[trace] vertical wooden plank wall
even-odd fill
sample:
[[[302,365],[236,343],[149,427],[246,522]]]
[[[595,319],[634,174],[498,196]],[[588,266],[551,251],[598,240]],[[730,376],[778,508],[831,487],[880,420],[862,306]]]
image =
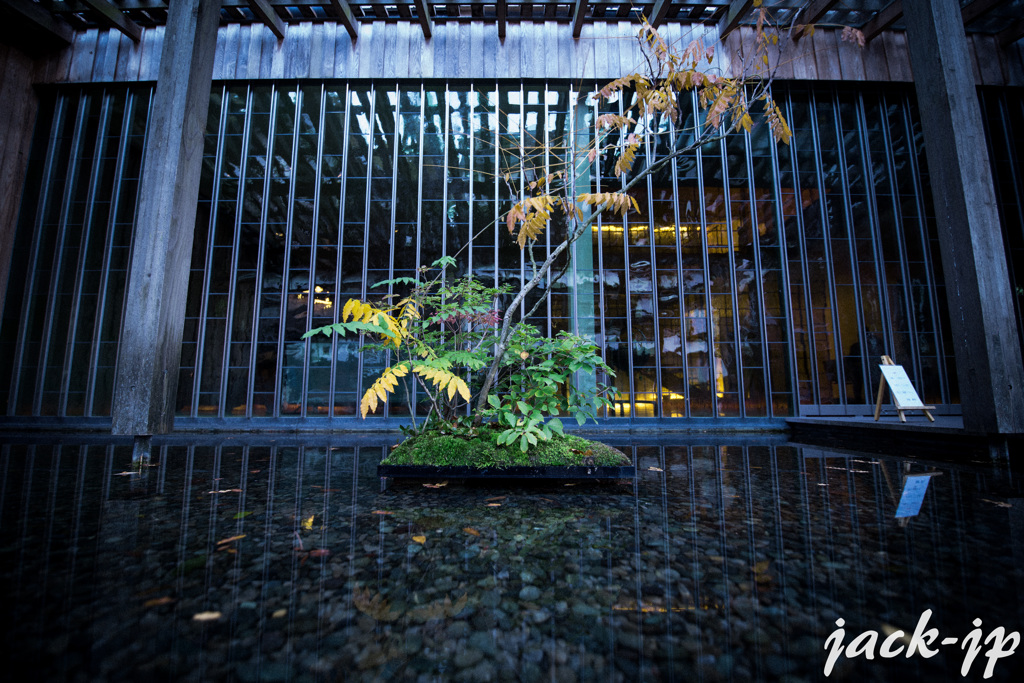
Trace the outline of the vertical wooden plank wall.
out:
[[[16,49],[0,44],[0,71],[4,76],[0,81],[0,311],[3,309],[18,213],[38,104],[38,99],[32,86],[36,67],[34,61]]]
[[[263,24],[221,26],[214,72],[214,80],[313,79],[381,79],[481,78],[599,80],[615,78],[638,68],[642,58],[636,39],[636,25],[628,21],[585,23],[580,40],[572,39],[570,24],[551,21],[508,23],[506,40],[499,40],[494,26],[482,24],[435,23],[431,40],[426,40],[417,24],[374,22],[360,24],[359,38],[354,44],[345,30],[335,23],[290,23],[281,41]],[[819,29],[811,36],[772,51],[770,58],[778,80],[912,81],[912,75],[904,32],[886,31],[862,49],[841,39],[839,30]],[[156,78],[164,28],[147,28],[139,45],[117,32],[92,29],[77,34],[73,44],[38,72],[38,83],[152,81]],[[1001,49],[992,35],[972,34],[968,39],[975,76],[978,84],[1024,86],[1024,50],[1019,43]],[[669,23],[660,29],[665,40],[683,48],[696,37],[716,47],[715,67],[733,75],[741,68],[754,36],[751,27],[742,27],[720,42],[715,27]]]

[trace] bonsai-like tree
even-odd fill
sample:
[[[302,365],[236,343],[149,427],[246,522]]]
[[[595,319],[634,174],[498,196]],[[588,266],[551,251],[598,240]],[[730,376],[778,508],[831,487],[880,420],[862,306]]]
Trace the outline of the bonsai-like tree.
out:
[[[557,339],[545,339],[524,322],[546,298],[542,297],[526,312],[527,297],[545,281],[547,294],[569,268],[572,244],[590,231],[602,213],[621,215],[640,208],[628,191],[674,160],[736,131],[766,124],[775,140],[787,144],[792,133],[771,94],[772,71],[770,53],[777,50],[781,34],[768,20],[767,10],[757,4],[755,39],[736,75],[725,75],[714,68],[714,48],[697,38],[684,47],[668,44],[644,18],[636,37],[644,58],[642,69],[611,81],[594,95],[600,99],[624,98],[622,114],[603,114],[596,119],[596,133],[585,145],[532,149],[505,154],[503,178],[517,201],[503,218],[510,235],[526,254],[530,277],[515,291],[484,287],[470,278],[454,281],[446,278],[445,269],[455,263],[449,256],[437,261],[433,278],[428,267],[421,270],[421,279],[400,278],[377,284],[412,287],[411,293],[395,302],[385,296],[379,303],[351,300],[344,306],[341,322],[312,330],[305,335],[367,333],[376,336],[373,346],[391,351],[398,361],[390,365],[364,394],[360,407],[363,418],[396,391],[400,381],[414,375],[432,404],[424,426],[479,428],[486,419],[502,425],[501,443],[519,441],[523,449],[562,430],[559,420],[542,416],[570,412],[581,422],[610,404],[608,387],[577,388],[572,380],[575,371],[611,373],[590,341],[564,333]],[[611,192],[579,193],[577,184],[599,160],[613,165],[615,176],[626,179],[621,190]],[[564,237],[537,257],[538,242],[553,219],[565,223]],[[536,157],[559,159],[547,175],[521,175],[520,168],[534,168]],[[680,113],[695,92],[698,115],[685,123]],[[637,154],[645,145],[658,142],[671,151],[660,156]],[[504,312],[495,311],[496,300],[512,295]],[[462,410],[468,403],[473,407],[468,421]],[[668,146],[656,137],[671,135]]]

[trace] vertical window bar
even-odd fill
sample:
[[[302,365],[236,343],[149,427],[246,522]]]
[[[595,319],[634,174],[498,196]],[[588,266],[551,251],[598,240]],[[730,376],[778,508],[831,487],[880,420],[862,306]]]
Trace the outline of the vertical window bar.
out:
[[[261,205],[260,226],[260,236],[256,266],[254,301],[249,364],[246,417],[250,419],[253,415],[257,356],[257,350],[259,339],[259,326],[263,288],[267,234],[267,222],[271,180],[271,169],[274,149],[274,139],[276,134],[277,106],[280,94],[276,86],[272,86],[270,100],[268,121],[267,145],[265,154],[264,183]]]
[[[549,119],[548,83],[545,81],[541,91],[543,106],[542,121],[538,122],[538,126],[543,129],[543,173],[546,178],[550,173],[551,144],[550,140]],[[545,327],[543,331],[544,335],[549,337],[553,334],[552,315],[553,310],[552,293],[553,282],[552,267],[539,284],[545,301],[538,309],[544,312]],[[545,247],[542,253],[542,264],[551,252],[553,223],[549,217],[546,221],[546,227],[544,231]]]
[[[500,271],[499,252],[500,233],[498,229],[498,222],[500,218],[500,185],[499,180],[501,176],[500,155],[501,150],[500,111],[501,102],[500,97],[500,89],[496,81],[489,84],[493,89],[494,97],[494,125],[493,136],[494,158],[494,176],[493,180],[494,186],[494,242],[493,249],[494,279],[493,286],[497,287],[500,281],[499,276]]]
[[[441,244],[441,255],[450,256],[447,250],[448,242],[447,232],[448,228],[448,190],[450,179],[450,153],[449,155],[451,128],[451,87],[446,83],[444,102],[442,108],[444,121],[443,152],[444,178],[442,188]],[[456,264],[456,273],[458,268]]]
[[[809,120],[813,130],[814,143],[813,147],[816,179],[819,198],[819,212],[822,228],[822,240],[828,284],[828,291],[830,299],[829,312],[832,321],[832,325],[830,350],[836,358],[836,367],[840,368],[837,347],[840,330],[837,307],[837,296],[834,271],[834,260],[831,242],[832,227],[828,221],[822,165],[819,128],[817,117],[817,93],[811,92],[809,96]],[[843,403],[845,396],[845,387],[836,377],[836,382],[839,386],[839,403]],[[814,369],[819,374],[822,368],[819,366]]]
[[[314,184],[313,185],[313,217],[311,229],[308,291],[306,313],[306,327],[309,328],[313,319],[317,284],[316,270],[320,211],[320,200],[322,176],[324,132],[326,105],[326,92],[322,83],[319,87],[320,94],[318,118]],[[302,379],[299,416],[308,418],[308,393],[311,361],[310,357],[311,339],[301,340],[303,350]]]
[[[394,267],[396,236],[396,208],[399,165],[398,161],[400,145],[401,107],[401,90],[397,82],[394,87],[395,95],[392,116],[394,122],[392,159],[389,232],[388,242],[389,256],[387,262],[388,263],[388,280],[395,278]],[[390,367],[391,363],[392,353],[390,349],[384,353],[384,368]],[[388,400],[384,404],[384,417],[389,418],[391,414],[392,401]],[[394,292],[394,284],[389,284],[387,288],[387,294],[391,296]],[[399,394],[394,395],[397,399]],[[411,408],[411,413],[415,411]]]
[[[915,190],[914,197],[918,215],[916,230],[920,236],[929,297],[930,321],[936,344],[937,367],[940,385],[940,396],[945,403],[950,400],[950,379],[946,375],[947,369],[945,343],[941,313],[937,310],[938,304],[936,285],[938,276],[933,263],[924,204],[921,174],[916,152],[911,143],[913,131],[911,120],[912,116],[907,98],[903,97],[900,102],[902,116],[908,139],[908,155]],[[887,119],[883,117],[883,127],[887,148],[890,152],[891,164],[891,137]],[[906,225],[899,216],[900,223],[906,231]],[[899,232],[902,244],[903,231]],[[905,258],[901,264],[905,267]],[[899,195],[894,190],[894,197]],[[908,306],[913,301],[908,299]]]
[[[109,122],[111,94],[105,92],[100,95],[101,99],[100,121],[97,127],[94,151],[88,183],[86,202],[83,212],[83,222],[80,233],[77,264],[75,269],[73,291],[60,385],[58,416],[65,416],[67,411],[68,398],[76,337],[88,248],[93,227],[93,209],[100,182],[103,154],[103,146]],[[81,372],[90,372],[84,367]]]
[[[15,415],[19,400],[19,393],[23,371],[23,362],[29,342],[26,338],[28,334],[32,298],[36,287],[37,268],[33,266],[39,262],[45,218],[45,207],[49,205],[54,168],[59,147],[57,140],[67,112],[67,96],[57,97],[54,115],[52,120],[48,147],[40,187],[39,197],[33,227],[33,235],[29,261],[32,265],[27,270],[28,281],[24,289],[13,368],[7,411],[7,415]]]
[[[469,102],[468,119],[465,125],[468,136],[468,148],[467,152],[469,161],[467,202],[468,206],[468,233],[469,243],[464,247],[468,250],[467,259],[467,273],[470,277],[474,276],[473,248],[474,238],[475,179],[474,175],[475,163],[475,143],[474,118],[477,95],[475,83],[471,83],[468,92]]]
[[[881,309],[880,317],[883,337],[886,341],[885,348],[892,348],[891,318],[888,313],[890,306],[887,277],[885,266],[885,256],[881,248],[882,243],[879,233],[882,228],[879,212],[879,201],[876,190],[865,102],[863,94],[857,96],[857,124],[862,132],[861,139],[861,152],[864,162],[866,191],[870,217],[875,276],[878,283],[879,305]],[[869,402],[874,401],[875,393],[871,389],[877,384],[872,369],[881,359],[871,357],[867,337],[866,324],[860,335],[865,386],[865,399]],[[892,183],[894,169],[891,156],[887,149],[884,161],[892,194],[895,199],[897,193]],[[888,144],[888,133],[886,129],[886,118],[883,114],[878,121],[884,138]],[[894,219],[898,226],[902,222],[898,212],[894,211]],[[880,95],[881,111],[885,112],[885,100]]]
[[[602,192],[602,155],[600,151],[600,131],[597,125],[597,119],[600,114],[599,99],[591,96],[587,101],[592,101],[591,132],[595,147],[598,151],[593,162],[592,181],[594,194]],[[606,317],[607,309],[605,291],[605,277],[597,277],[597,290],[600,309],[598,313],[599,323],[597,332],[601,341],[599,345],[602,361],[608,362],[607,324]],[[597,236],[597,272],[604,274],[603,218],[605,214],[601,213],[597,217],[595,225]],[[591,84],[593,94],[597,92],[597,85]],[[605,407],[602,412],[607,416],[609,409]],[[593,240],[593,231],[589,239]],[[609,386],[613,383],[609,377]],[[615,403],[622,403],[619,399]]]
[[[627,333],[626,345],[627,369],[630,384],[629,407],[629,418],[631,422],[636,418],[636,397],[638,385],[634,368],[634,357],[633,312],[631,291],[632,287],[631,264],[629,250],[630,219],[627,212],[621,216],[622,234],[622,245],[624,264],[623,277],[625,305],[625,322]],[[624,91],[621,91],[618,100],[618,115],[624,115],[625,99]],[[619,178],[613,191],[618,192],[624,192],[625,174]],[[625,138],[620,134],[617,144],[619,156],[622,154],[625,144]]]
[[[234,222],[229,281],[229,289],[225,328],[225,341],[221,363],[221,376],[219,385],[220,403],[219,417],[224,417],[227,409],[226,403],[228,399],[228,379],[230,372],[231,349],[233,344],[234,318],[238,274],[239,252],[241,244],[241,226],[245,196],[245,182],[248,171],[249,149],[249,137],[251,133],[251,126],[253,99],[252,88],[247,86],[245,96],[245,112],[241,143],[241,161],[238,176],[238,189]],[[226,135],[225,124],[227,108],[225,105],[222,112],[221,135]],[[245,403],[247,413],[251,408],[251,396],[246,396]]]
[[[344,239],[345,211],[348,161],[349,156],[348,149],[350,126],[351,97],[348,85],[343,88],[345,105],[343,131],[344,143],[342,157],[342,167],[339,186],[339,213],[337,227],[337,255],[335,265],[333,319],[332,324],[340,323],[340,313],[342,308],[340,297],[342,286],[342,270]],[[335,399],[338,356],[338,335],[334,333],[331,337],[330,375],[329,380],[328,413],[329,419],[333,419],[335,414]]]
[[[748,181],[748,200],[750,208],[752,249],[754,261],[754,272],[753,287],[757,298],[756,309],[758,320],[761,356],[760,367],[765,405],[763,415],[769,417],[773,416],[771,375],[769,371],[770,363],[767,333],[767,321],[763,287],[763,277],[758,213],[757,206],[757,191],[753,161],[754,149],[750,132],[744,132]],[[744,387],[738,399],[746,411],[746,392]],[[742,348],[739,354],[742,358]]]
[[[917,336],[913,334],[914,322],[912,313],[913,295],[909,288],[910,275],[907,265],[907,250],[905,236],[908,227],[902,213],[900,200],[901,195],[896,178],[895,160],[892,151],[892,133],[887,120],[888,116],[883,116],[881,123],[886,149],[886,163],[889,170],[894,209],[895,235],[898,251],[900,278],[899,286],[903,293],[902,314],[906,320],[912,339]],[[897,331],[892,328],[892,315],[890,306],[894,305],[888,298],[885,318],[886,330],[886,348],[889,353],[893,353]],[[919,195],[915,192],[915,202],[918,206],[919,230],[922,235],[922,245],[923,257],[927,252],[928,241],[924,236],[924,213],[921,209]],[[899,364],[912,364],[916,379],[921,377],[916,360],[916,348],[912,351],[914,359],[895,358]],[[917,178],[914,150],[908,147],[908,157],[911,161],[915,182]],[[907,119],[903,117],[905,122],[906,138],[910,146],[912,138],[912,129]],[[905,113],[905,106],[901,106],[901,110]],[[917,347],[912,342],[911,347]]]
[[[190,416],[195,418],[198,414],[201,397],[201,382],[205,360],[205,343],[208,332],[207,318],[209,310],[209,302],[213,260],[219,210],[219,202],[222,178],[226,121],[229,105],[227,101],[228,93],[226,86],[221,86],[217,137],[213,176],[213,184],[208,225],[204,273],[197,330],[197,346],[194,362],[192,395]],[[216,415],[223,418],[223,392],[217,399]]]
[[[366,168],[366,187],[364,200],[365,214],[364,218],[363,253],[362,271],[363,275],[360,291],[360,298],[366,300],[368,285],[366,275],[368,265],[369,243],[369,229],[371,213],[370,201],[372,186],[375,129],[376,123],[376,85],[372,84],[367,91],[367,95],[370,105],[370,113],[368,121]],[[364,354],[360,353],[357,356],[356,401],[357,408],[363,392]]]
[[[679,190],[678,163],[680,157],[674,157],[670,163],[670,169],[672,184],[672,192],[673,218],[675,227],[673,238],[675,243],[676,265],[676,294],[679,304],[679,313],[677,317],[681,358],[679,367],[683,378],[682,386],[684,399],[683,417],[691,418],[690,399],[690,386],[687,361],[686,344],[687,327],[686,322],[686,311],[683,282],[683,271],[681,231],[681,216]],[[681,132],[676,130],[676,123],[670,120],[669,131],[671,143],[670,149],[673,154],[677,151],[677,139]],[[679,112],[680,125],[685,125],[685,113]],[[658,341],[663,345],[663,339]]]
[[[119,206],[122,200],[122,178],[124,174],[132,120],[135,112],[136,94],[129,90],[126,94],[125,107],[121,122],[110,209],[108,215],[101,269],[96,311],[94,319],[89,361],[88,376],[83,415],[93,416],[94,398],[99,360],[102,326],[108,302],[111,259]]]
[[[835,121],[836,143],[841,193],[844,206],[842,215],[835,218],[846,223],[846,231],[847,249],[850,266],[851,287],[853,288],[854,316],[856,323],[856,336],[862,350],[862,357],[867,350],[866,328],[867,324],[863,303],[855,229],[853,217],[848,168],[849,161],[847,157],[844,143],[846,134],[855,134],[862,138],[857,130],[844,130],[841,114],[841,104],[837,95],[834,91],[831,104]],[[844,405],[850,403],[846,388],[846,379],[847,373],[844,357],[846,349],[841,337],[837,335],[837,381],[841,389],[841,401]],[[833,307],[837,307],[841,304],[836,300]],[[865,370],[861,362],[861,373]]]
[[[56,243],[48,290],[50,294],[48,298],[40,350],[33,401],[32,415],[41,415],[46,372],[54,332],[53,329],[56,304],[55,296],[59,285],[65,252],[65,243],[72,198],[76,188],[81,163],[84,129],[88,114],[88,104],[91,96],[79,93],[80,100],[71,147],[68,172],[62,196]]]
[[[655,366],[655,385],[653,389],[653,417],[664,417],[663,402],[662,361],[660,350],[662,346],[659,310],[659,285],[658,281],[655,225],[653,176],[649,175],[643,180],[646,187],[647,232],[649,245],[652,321],[654,346],[652,354]],[[645,149],[644,168],[648,168],[656,160],[657,144],[652,145],[650,133],[657,135],[658,127],[654,114],[649,114],[641,119],[645,128],[644,145]]]
[[[283,241],[284,249],[280,295],[280,308],[278,326],[275,390],[273,415],[276,419],[282,416],[282,403],[284,399],[284,358],[286,351],[285,341],[290,279],[294,207],[298,158],[300,124],[303,100],[303,91],[295,81],[289,87],[294,88],[295,100],[292,116],[292,143],[290,161],[285,229]],[[268,163],[270,157],[268,152]]]
[[[778,143],[773,135],[769,135],[773,181],[772,187],[775,200],[779,246],[778,244],[783,292],[780,295],[780,303],[789,310],[784,311],[787,338],[786,351],[790,360],[788,372],[791,405],[789,411],[790,415],[798,415],[800,400],[796,349],[797,339],[795,334],[794,307],[791,300],[792,288],[789,267],[790,259],[788,254],[785,213],[782,206],[783,202],[781,186],[782,181],[778,158],[779,152]],[[787,107],[788,97],[781,104],[786,110],[787,121],[793,120]],[[798,188],[794,182],[795,202],[801,202]],[[770,415],[775,416],[774,400],[769,398],[772,409]],[[787,148],[790,154],[793,153],[791,141]]]
[[[743,366],[742,357],[739,346],[740,327],[738,311],[739,297],[736,275],[735,250],[735,233],[733,224],[732,197],[728,158],[728,135],[719,140],[722,169],[722,187],[724,198],[727,247],[727,264],[729,278],[732,326],[732,340],[727,342],[731,347],[734,360],[733,371],[736,375],[735,388],[738,416],[742,418],[746,416],[744,396]],[[729,370],[723,360],[722,368],[723,374]],[[720,407],[715,416],[724,416]],[[723,380],[723,386],[727,391],[730,387]],[[722,393],[728,395],[728,391]]]
[[[711,416],[717,417],[719,413],[714,349],[716,335],[713,323],[713,312],[711,298],[711,279],[709,257],[708,229],[704,167],[704,150],[702,145],[695,148],[698,191],[699,211],[701,226],[702,274],[704,279],[705,327],[707,354],[707,377],[711,403]],[[696,92],[691,97],[691,104],[696,114],[695,122],[698,127],[702,125],[699,119],[700,111],[696,101]]]

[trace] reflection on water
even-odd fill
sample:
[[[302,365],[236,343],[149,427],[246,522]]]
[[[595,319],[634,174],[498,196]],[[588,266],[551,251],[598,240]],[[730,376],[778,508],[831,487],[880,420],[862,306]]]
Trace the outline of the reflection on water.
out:
[[[928,626],[961,640],[980,616],[986,633],[998,626],[1021,631],[1024,496],[1015,474],[1000,466],[937,465],[784,444],[632,446],[641,477],[634,484],[531,487],[393,486],[382,494],[374,469],[386,446],[366,446],[336,435],[318,445],[154,442],[151,457],[133,460],[131,444],[20,444],[3,446],[0,497],[0,596],[9,616],[3,621],[3,661],[42,680],[454,680],[465,681],[822,680],[827,638],[842,617],[849,639],[866,630],[912,632],[924,610],[934,610]],[[840,659],[829,680],[959,680],[964,653],[952,644],[933,657]],[[916,517],[896,519],[902,488],[910,476],[934,472]],[[1024,651],[996,663],[994,680],[1014,680],[1024,668]],[[979,681],[986,662],[982,651],[969,676]]]

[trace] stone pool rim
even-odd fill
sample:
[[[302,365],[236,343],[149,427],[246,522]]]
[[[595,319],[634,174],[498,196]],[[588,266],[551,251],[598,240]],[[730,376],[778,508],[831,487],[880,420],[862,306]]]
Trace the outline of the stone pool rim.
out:
[[[388,465],[378,464],[377,475],[382,479],[457,479],[492,480],[523,479],[530,480],[569,480],[608,481],[624,479],[635,479],[637,474],[635,466],[610,466],[584,465],[485,467],[417,465]]]

